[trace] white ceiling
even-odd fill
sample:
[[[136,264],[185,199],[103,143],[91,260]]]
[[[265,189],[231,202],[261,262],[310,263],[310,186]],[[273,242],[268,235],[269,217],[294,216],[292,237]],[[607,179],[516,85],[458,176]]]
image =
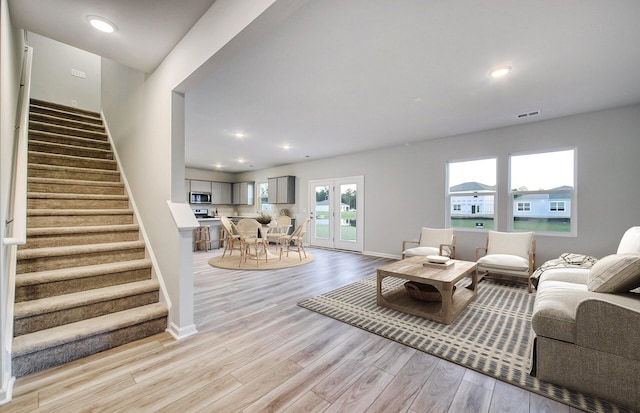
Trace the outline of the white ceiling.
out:
[[[187,93],[186,166],[213,170],[219,162],[223,171],[237,172],[416,142],[423,140],[559,117],[640,102],[640,0],[541,0],[525,2],[508,0],[397,0],[327,0],[306,2],[268,34],[254,40],[220,64],[217,70]],[[10,3],[13,18],[33,31],[140,69],[155,67],[160,59],[144,55],[144,51],[158,44],[155,36],[168,35],[162,54],[166,53],[213,0],[59,1],[15,0]],[[83,45],[78,38],[78,20],[45,24],[44,17],[71,14],[82,16],[90,12],[108,17],[122,28],[134,21],[138,26],[135,37],[121,30],[117,46],[97,40]],[[487,75],[490,67],[509,64],[514,69],[507,78],[493,79]],[[24,3],[40,9],[34,16],[15,16]],[[539,110],[541,115],[519,119],[516,115]],[[232,136],[236,130],[248,135],[240,140]],[[280,148],[289,143],[291,150]]]

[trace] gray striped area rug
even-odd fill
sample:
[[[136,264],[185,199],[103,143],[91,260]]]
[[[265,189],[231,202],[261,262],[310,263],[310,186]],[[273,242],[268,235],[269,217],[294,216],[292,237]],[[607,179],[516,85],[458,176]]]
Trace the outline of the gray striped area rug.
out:
[[[299,303],[300,306],[447,360],[530,391],[586,411],[601,412],[625,412],[626,410],[599,399],[539,380],[529,374],[532,335],[530,324],[535,295],[528,293],[525,287],[488,281],[479,283],[477,296],[452,324],[446,325],[376,305],[376,277],[370,277]],[[403,286],[404,280],[385,277],[383,284],[383,293]]]

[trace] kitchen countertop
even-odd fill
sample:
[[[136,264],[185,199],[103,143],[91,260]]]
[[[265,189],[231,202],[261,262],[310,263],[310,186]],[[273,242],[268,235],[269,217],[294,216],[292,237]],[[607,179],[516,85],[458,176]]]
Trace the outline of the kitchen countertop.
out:
[[[196,219],[200,222],[201,221],[220,221],[220,217],[211,217],[209,218],[198,218]]]

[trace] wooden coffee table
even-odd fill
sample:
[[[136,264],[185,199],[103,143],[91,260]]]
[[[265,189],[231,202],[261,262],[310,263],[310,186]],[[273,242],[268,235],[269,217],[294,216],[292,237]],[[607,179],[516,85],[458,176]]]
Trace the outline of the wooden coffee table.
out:
[[[447,268],[435,268],[423,266],[426,257],[412,257],[407,259],[401,260],[377,269],[377,304],[386,307],[446,324],[451,324],[455,319],[475,297],[477,293],[478,278],[477,271],[477,263],[459,260],[454,260],[454,265]],[[442,301],[428,301],[420,300],[410,297],[406,291],[404,285],[382,295],[382,286],[383,278],[393,277],[424,284],[432,285],[441,293]],[[467,288],[459,288],[454,291],[454,285],[470,273],[472,278],[472,284]]]

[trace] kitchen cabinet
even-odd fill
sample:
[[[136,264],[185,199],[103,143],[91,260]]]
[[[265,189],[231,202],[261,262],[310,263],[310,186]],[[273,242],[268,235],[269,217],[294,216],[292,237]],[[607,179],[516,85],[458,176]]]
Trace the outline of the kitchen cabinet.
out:
[[[191,187],[190,191],[192,192],[196,192],[211,193],[211,189],[212,189],[210,181],[195,180],[191,180]]]
[[[255,181],[248,181],[246,182],[238,182],[233,184],[232,197],[232,203],[236,205],[254,205],[254,191]]]
[[[280,177],[268,178],[268,203],[273,204],[295,204],[295,176],[284,176]]]
[[[232,203],[232,184],[224,182],[211,182],[212,204],[226,205]]]

